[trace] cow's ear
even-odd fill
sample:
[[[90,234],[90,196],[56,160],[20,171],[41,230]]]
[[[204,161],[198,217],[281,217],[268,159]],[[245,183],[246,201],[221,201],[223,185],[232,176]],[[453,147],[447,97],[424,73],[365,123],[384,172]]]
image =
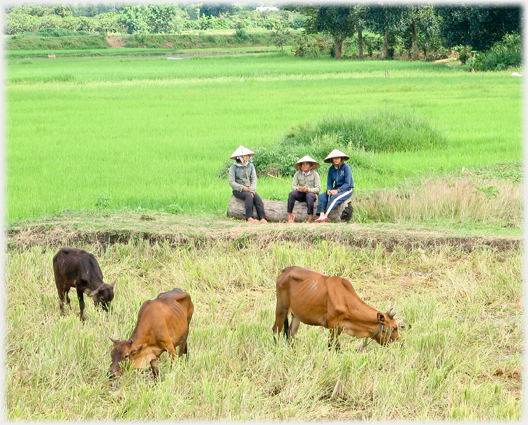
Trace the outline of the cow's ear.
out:
[[[384,317],[382,313],[380,312],[377,313],[377,318],[378,322],[383,323],[384,321]]]
[[[141,344],[129,353],[132,355],[136,354],[142,350],[146,345],[144,342],[143,344]]]

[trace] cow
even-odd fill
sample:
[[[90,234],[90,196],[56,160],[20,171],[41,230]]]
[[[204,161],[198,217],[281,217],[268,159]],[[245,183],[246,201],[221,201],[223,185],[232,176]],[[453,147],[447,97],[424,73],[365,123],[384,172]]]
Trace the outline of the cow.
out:
[[[335,349],[339,349],[338,337],[343,332],[357,338],[365,338],[364,343],[370,338],[383,345],[393,342],[399,338],[398,327],[391,309],[385,313],[378,311],[361,300],[348,280],[337,276],[329,277],[310,269],[293,266],[285,268],[278,277],[276,283],[277,304],[276,309],[276,321],[271,331],[278,336],[283,328],[287,340],[295,335],[301,322],[313,326],[321,326],[330,329],[329,348],[336,341]],[[289,327],[287,314],[292,313],[291,327]]]
[[[94,255],[81,249],[69,247],[62,247],[53,258],[53,266],[56,285],[60,302],[60,310],[62,315],[64,315],[64,299],[70,306],[70,300],[68,294],[71,287],[76,289],[80,307],[80,318],[83,322],[85,319],[83,314],[85,306],[83,293],[93,298],[96,307],[101,305],[104,311],[108,311],[109,306],[114,297],[114,287],[116,282],[109,284],[104,283],[102,273],[98,263]]]
[[[166,350],[174,361],[176,354],[176,347],[179,347],[179,358],[184,354],[188,357],[187,339],[189,330],[189,326],[194,310],[190,295],[178,288],[161,293],[153,300],[148,300],[143,303],[139,311],[136,326],[128,340],[116,340],[110,337],[114,345],[111,351],[111,365],[107,375],[111,380],[121,376],[121,369],[119,363],[126,360],[133,362],[135,369],[143,367],[149,362],[155,379],[159,377],[159,370],[157,364],[158,358]]]

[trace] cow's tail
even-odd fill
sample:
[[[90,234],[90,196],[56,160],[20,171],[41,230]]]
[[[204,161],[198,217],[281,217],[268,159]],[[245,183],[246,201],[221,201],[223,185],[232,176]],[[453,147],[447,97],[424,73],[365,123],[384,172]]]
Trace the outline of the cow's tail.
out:
[[[288,315],[286,315],[284,322],[284,328],[283,326],[284,332],[286,339],[288,339],[289,335],[289,328]]]

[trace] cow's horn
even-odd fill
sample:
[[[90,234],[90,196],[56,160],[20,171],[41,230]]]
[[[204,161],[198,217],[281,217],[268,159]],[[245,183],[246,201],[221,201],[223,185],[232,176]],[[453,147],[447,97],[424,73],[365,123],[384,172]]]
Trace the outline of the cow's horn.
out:
[[[394,317],[396,313],[396,311],[395,311],[391,313],[391,312],[393,309],[392,307],[389,311],[389,316],[391,319],[394,318]]]
[[[119,341],[117,340],[116,340],[111,337],[108,338],[115,344]]]
[[[100,290],[102,288],[103,284],[100,285],[100,286],[89,294],[88,295],[92,297],[96,295]]]
[[[116,283],[116,280],[115,280],[110,284],[110,286],[114,287]]]

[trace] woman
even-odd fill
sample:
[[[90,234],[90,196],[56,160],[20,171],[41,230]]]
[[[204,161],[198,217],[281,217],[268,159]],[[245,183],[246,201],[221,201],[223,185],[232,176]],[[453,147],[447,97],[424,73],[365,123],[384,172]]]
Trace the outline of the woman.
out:
[[[319,223],[327,221],[330,214],[335,207],[351,197],[353,192],[354,184],[350,166],[344,162],[350,157],[335,148],[325,159],[324,162],[333,164],[328,170],[327,191],[319,196],[317,213],[320,216],[314,221]]]
[[[257,179],[256,171],[254,165],[249,161],[250,157],[254,155],[254,152],[240,145],[230,158],[236,160],[229,170],[229,183],[232,187],[234,196],[239,199],[244,200],[245,204],[245,214],[247,223],[267,223],[263,202],[259,195],[256,193]],[[259,220],[253,218],[253,204],[255,206]]]
[[[295,220],[295,216],[292,212],[294,207],[295,201],[306,202],[307,206],[308,220],[307,218],[306,223],[310,223],[313,219],[314,205],[316,198],[320,191],[320,179],[319,175],[316,171],[320,166],[320,164],[309,156],[307,154],[297,162],[294,166],[298,171],[295,173],[292,184],[292,191],[289,195],[287,207],[288,219],[288,223],[293,223]]]

